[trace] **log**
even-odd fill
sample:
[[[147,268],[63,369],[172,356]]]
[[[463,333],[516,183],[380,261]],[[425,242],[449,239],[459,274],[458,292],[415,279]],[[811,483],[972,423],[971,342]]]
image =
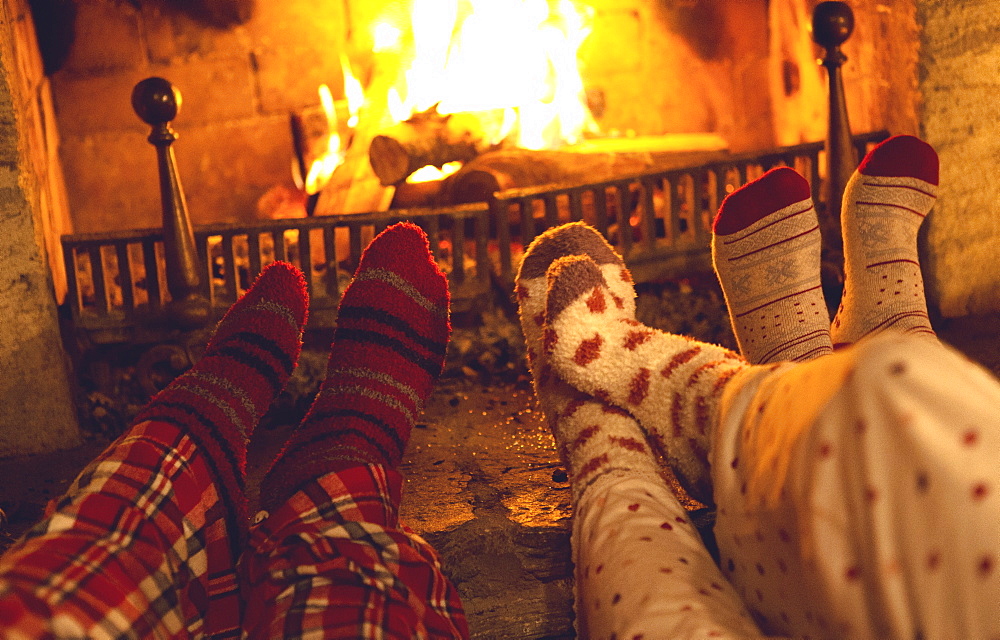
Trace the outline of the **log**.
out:
[[[443,180],[428,181],[412,183],[406,182],[401,183],[396,187],[395,192],[390,208],[399,209],[434,207],[438,206],[440,199],[441,187]]]
[[[390,128],[374,137],[369,148],[369,157],[372,168],[383,186],[397,185],[422,166],[432,165],[440,168],[446,163],[456,161],[467,162],[489,149],[491,145],[484,135],[484,117],[492,119],[489,114],[466,113],[442,115],[432,108]]]
[[[727,155],[724,140],[711,134],[685,134],[599,140],[553,150],[508,149],[487,152],[466,163],[460,170],[443,180],[438,206],[487,201],[495,193],[502,190],[564,183],[583,184],[631,176],[650,171],[667,170],[718,159]]]

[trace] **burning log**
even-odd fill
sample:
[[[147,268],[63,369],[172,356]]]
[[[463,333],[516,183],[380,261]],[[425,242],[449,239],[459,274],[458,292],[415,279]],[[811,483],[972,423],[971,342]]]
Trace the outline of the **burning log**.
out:
[[[396,125],[374,137],[369,148],[369,157],[372,168],[384,187],[401,183],[416,170],[429,165],[440,167],[452,161],[467,162],[489,149],[492,145],[484,139],[482,119],[490,114],[465,113],[442,115],[433,108]]]
[[[725,141],[711,134],[687,134],[599,140],[556,150],[507,149],[487,152],[466,163],[461,169],[443,180],[438,205],[445,205],[487,201],[496,191],[552,184],[597,182],[651,171],[664,170],[711,161],[726,156]]]
[[[391,208],[401,209],[439,206],[443,179],[420,182],[402,182],[396,188]]]

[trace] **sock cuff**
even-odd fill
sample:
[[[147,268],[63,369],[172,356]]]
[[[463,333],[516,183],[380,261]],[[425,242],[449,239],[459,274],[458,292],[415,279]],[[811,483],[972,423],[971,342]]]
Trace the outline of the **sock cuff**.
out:
[[[713,223],[713,232],[717,235],[729,235],[743,230],[774,212],[794,204],[812,198],[811,190],[808,182],[793,169],[786,167],[778,167],[773,169],[729,194],[723,201]]]
[[[869,152],[859,165],[858,172],[868,176],[893,177],[907,177],[916,178],[934,185],[939,184],[939,162],[937,154],[931,146],[918,138],[908,135],[898,135],[889,138],[878,145]]]

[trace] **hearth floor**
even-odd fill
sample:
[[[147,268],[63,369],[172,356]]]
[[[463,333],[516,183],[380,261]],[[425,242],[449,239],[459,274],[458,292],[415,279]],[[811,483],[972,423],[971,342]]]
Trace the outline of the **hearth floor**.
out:
[[[440,382],[414,432],[401,470],[406,478],[402,508],[403,521],[430,541],[439,552],[447,572],[456,584],[465,603],[473,638],[488,639],[573,637],[570,547],[570,492],[555,450],[526,379],[486,386],[472,378],[453,378]],[[47,501],[62,494],[78,471],[102,449],[104,444],[91,444],[71,451],[0,460],[0,505],[10,513],[6,527],[0,527],[0,549],[4,549],[40,517]],[[944,339],[1000,375],[1000,318],[954,320],[938,331]],[[292,429],[290,425],[257,430],[248,461],[251,501],[256,499],[256,485],[266,464],[280,448]]]

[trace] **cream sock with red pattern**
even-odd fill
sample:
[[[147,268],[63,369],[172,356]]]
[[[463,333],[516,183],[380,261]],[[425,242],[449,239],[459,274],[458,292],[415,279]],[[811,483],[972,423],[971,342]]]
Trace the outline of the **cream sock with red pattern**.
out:
[[[820,269],[820,231],[808,182],[792,169],[780,166],[734,191],[723,201],[713,225],[713,263],[725,296],[735,334],[742,354],[750,363],[759,364],[790,360],[807,360],[831,352],[830,321],[821,286]]]
[[[634,314],[634,293],[630,276],[621,259],[596,230],[582,223],[569,223],[549,230],[536,238],[528,248],[522,261],[516,281],[516,292],[522,329],[526,341],[529,365],[537,398],[549,425],[570,478],[575,500],[597,479],[611,473],[621,471],[660,476],[661,466],[649,448],[645,434],[632,416],[626,412],[574,389],[552,373],[542,348],[547,286],[546,272],[553,261],[567,255],[589,255],[608,281],[610,292],[601,299],[609,305],[608,314],[630,317]]]
[[[547,271],[548,290],[545,319],[545,352],[555,373],[575,388],[623,409],[637,419],[661,450],[681,484],[697,499],[710,504],[711,488],[708,458],[712,433],[718,421],[718,407],[723,388],[741,372],[751,368],[740,356],[724,348],[646,327],[602,300],[613,295],[599,267],[587,256],[567,256],[554,261]]]
[[[928,316],[917,249],[917,232],[935,201],[939,174],[938,155],[928,144],[912,136],[893,136],[875,147],[860,164],[846,187],[841,221],[845,259],[845,286],[842,301],[830,330],[837,345],[852,343],[869,334],[889,329],[935,337]]]

